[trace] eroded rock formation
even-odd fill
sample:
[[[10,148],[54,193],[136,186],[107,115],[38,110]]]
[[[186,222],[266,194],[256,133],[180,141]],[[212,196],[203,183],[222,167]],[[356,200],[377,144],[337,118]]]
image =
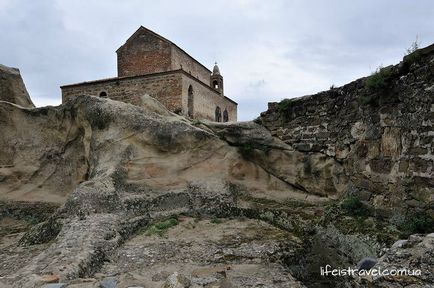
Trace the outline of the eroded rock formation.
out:
[[[144,98],[144,108],[106,99],[84,96],[57,107],[48,107],[29,110],[4,102],[0,104],[3,119],[7,119],[2,126],[5,136],[2,145],[9,148],[4,150],[2,157],[2,180],[0,184],[3,201],[36,201],[62,204],[60,208],[45,221],[35,226],[20,239],[20,245],[44,245],[50,241],[55,241],[36,257],[17,263],[8,281],[24,286],[42,282],[37,275],[55,274],[66,280],[93,274],[101,268],[103,259],[112,255],[126,239],[139,228],[159,219],[182,213],[189,215],[240,216],[247,214],[256,219],[272,220],[273,214],[267,211],[251,210],[251,200],[240,203],[241,199],[302,200],[307,203],[324,203],[328,198],[309,194],[307,189],[297,190],[310,181],[305,177],[299,177],[295,171],[292,176],[285,176],[277,167],[280,163],[264,156],[267,154],[276,157],[302,157],[287,145],[272,137],[266,129],[254,123],[246,124],[248,128],[234,128],[234,124],[227,124],[227,130],[238,129],[239,133],[252,133],[258,136],[249,143],[264,150],[253,149],[243,157],[239,150],[243,143],[228,143],[220,138],[225,134],[222,127],[209,123],[194,125],[189,121],[164,109],[151,98]],[[243,267],[239,273],[246,273],[255,267]],[[249,256],[239,256],[233,264]],[[286,227],[292,227],[292,222],[287,220]]]
[[[20,72],[17,68],[13,68],[5,66],[0,64],[0,101],[5,101],[19,105],[23,107],[28,107],[30,108],[35,107],[31,100],[24,83],[21,77]]]
[[[170,112],[154,99],[146,95],[141,97],[141,107],[107,99],[88,96],[78,97],[60,106],[29,109],[6,101],[0,101],[0,243],[0,282],[9,287],[37,287],[52,282],[61,282],[70,287],[255,287],[363,287],[370,285],[393,288],[393,279],[362,279],[321,277],[318,269],[327,264],[337,267],[355,266],[364,257],[379,258],[377,267],[403,263],[395,244],[390,250],[385,249],[403,236],[432,229],[432,179],[433,53],[428,49],[388,71],[385,87],[371,87],[363,79],[318,95],[273,105],[258,121],[225,124],[187,119]],[[412,235],[408,241],[408,254],[433,254],[432,236]],[[428,269],[430,258],[424,257],[419,267],[427,272],[414,283],[429,285],[434,272]],[[409,215],[423,213],[427,217],[409,223]]]

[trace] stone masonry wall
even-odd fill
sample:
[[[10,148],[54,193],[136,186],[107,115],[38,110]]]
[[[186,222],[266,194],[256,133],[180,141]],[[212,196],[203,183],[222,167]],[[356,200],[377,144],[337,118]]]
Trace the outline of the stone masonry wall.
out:
[[[174,70],[182,69],[196,78],[205,83],[209,85],[210,81],[210,77],[211,71],[204,67],[196,61],[190,56],[176,46],[172,45],[172,51],[171,55],[172,59],[172,65],[171,69]]]
[[[167,71],[171,70],[171,44],[165,41],[151,33],[143,32],[124,45],[117,51],[118,71],[118,77],[140,75]]]
[[[168,72],[155,75],[146,75],[134,77],[116,78],[91,82],[75,85],[65,86],[61,87],[62,91],[62,97],[63,103],[72,97],[83,95],[99,96],[101,92],[106,92],[108,98],[129,103],[140,106],[141,102],[140,96],[147,94],[157,99],[171,111],[177,112],[182,110],[181,101],[182,94],[181,85],[181,75],[175,71],[173,72]]]
[[[206,119],[211,121],[215,121],[215,110],[217,106],[219,106],[223,117],[223,111],[227,109],[229,117],[229,121],[237,121],[237,105],[226,97],[222,97],[220,94],[210,87],[202,83],[196,81],[187,75],[183,74],[182,77],[182,84],[183,96],[182,103],[184,114],[185,116],[187,113],[188,89],[190,85],[192,85],[194,98],[193,115],[195,119]]]
[[[214,121],[215,110],[216,106],[220,107],[222,112],[227,109],[230,121],[236,121],[237,117],[237,105],[227,98],[222,96],[204,83],[202,83],[184,71],[179,70],[177,71],[164,72],[158,74],[119,78],[114,78],[73,85],[62,86],[62,99],[63,103],[73,97],[83,95],[100,96],[100,92],[105,92],[108,98],[140,106],[141,102],[140,96],[147,94],[155,98],[168,108],[170,111],[187,115],[188,88],[192,84],[194,97],[194,113],[193,118],[198,119],[205,119]]]
[[[258,120],[275,135],[299,151],[306,153],[318,152],[334,158],[341,163],[350,182],[348,193],[356,194],[359,198],[372,204],[378,208],[397,207],[401,209],[427,209],[434,218],[434,170],[433,166],[434,156],[434,131],[433,127],[434,117],[434,44],[407,57],[398,65],[387,68],[383,78],[384,83],[370,84],[368,78],[362,78],[344,86],[310,96],[286,100],[279,103],[269,103],[269,110],[262,113]]]

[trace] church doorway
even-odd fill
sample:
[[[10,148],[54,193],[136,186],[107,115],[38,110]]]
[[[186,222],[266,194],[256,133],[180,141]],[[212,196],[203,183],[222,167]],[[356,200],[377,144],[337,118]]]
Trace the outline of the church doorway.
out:
[[[229,120],[228,112],[226,108],[223,113],[223,122],[228,122]]]
[[[215,112],[215,121],[217,122],[221,122],[221,110],[219,106],[217,106]]]

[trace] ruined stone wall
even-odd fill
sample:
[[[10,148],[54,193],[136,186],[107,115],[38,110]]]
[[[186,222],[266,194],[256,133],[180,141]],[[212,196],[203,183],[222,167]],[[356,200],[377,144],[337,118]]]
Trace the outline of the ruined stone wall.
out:
[[[196,61],[190,56],[180,49],[174,45],[172,45],[172,51],[171,55],[172,59],[172,65],[171,69],[173,70],[182,69],[196,78],[205,83],[209,85],[210,81],[210,77],[211,71],[210,71],[202,65]]]
[[[193,88],[194,101],[193,110],[193,118],[198,119],[205,119],[213,121],[215,120],[215,110],[217,106],[219,106],[223,117],[223,111],[227,109],[229,117],[229,121],[237,121],[237,104],[227,98],[222,96],[211,88],[205,84],[199,82],[192,78],[188,75],[182,74],[182,93],[183,97],[182,100],[183,114],[186,115],[188,108],[188,91],[190,84]]]
[[[142,33],[124,45],[117,51],[118,71],[118,77],[140,75],[161,72],[172,70],[171,67],[171,44],[156,36],[152,33]]]
[[[121,78],[116,78],[105,80],[90,82],[82,84],[66,86],[62,86],[62,97],[63,103],[72,97],[76,97],[82,95],[100,96],[101,91],[107,93],[107,97],[111,99],[125,102],[140,106],[141,102],[140,96],[147,94],[155,98],[168,108],[169,110],[174,112],[181,111],[181,76],[179,72],[175,71],[155,75]]]
[[[430,46],[407,58],[398,65],[386,69],[383,77],[384,83],[374,83],[366,78],[360,79],[344,86],[310,96],[287,100],[277,103],[270,103],[268,111],[264,112],[258,120],[275,135],[299,151],[306,153],[320,152],[341,162],[350,183],[348,192],[355,194],[363,200],[369,201],[377,207],[429,208],[434,217],[434,182],[433,173],[434,147],[433,143],[434,133],[433,125],[434,119],[434,46]]]

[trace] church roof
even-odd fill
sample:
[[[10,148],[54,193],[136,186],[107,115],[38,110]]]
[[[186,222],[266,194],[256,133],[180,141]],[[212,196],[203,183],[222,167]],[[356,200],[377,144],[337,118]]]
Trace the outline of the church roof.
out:
[[[144,32],[149,33],[167,43],[174,46],[175,47],[185,54],[194,61],[201,66],[211,73],[211,71],[205,66],[193,57],[187,53],[187,52],[171,41],[164,37],[147,28],[143,26],[140,26],[126,41],[125,43],[116,50],[117,54],[124,46]]]

